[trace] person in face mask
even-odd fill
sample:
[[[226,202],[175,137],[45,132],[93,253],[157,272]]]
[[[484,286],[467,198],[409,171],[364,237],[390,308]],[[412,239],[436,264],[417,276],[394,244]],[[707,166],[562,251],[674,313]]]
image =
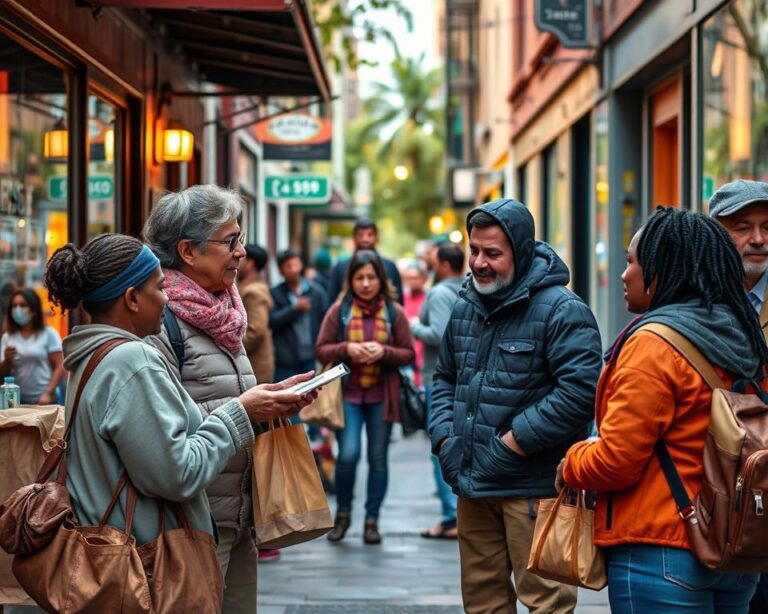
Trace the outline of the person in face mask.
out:
[[[13,376],[21,391],[21,403],[26,404],[50,404],[56,401],[56,388],[66,373],[63,366],[62,342],[58,332],[50,326],[44,325],[41,301],[35,291],[30,288],[21,288],[12,293],[5,317],[5,330],[0,341],[0,377]]]

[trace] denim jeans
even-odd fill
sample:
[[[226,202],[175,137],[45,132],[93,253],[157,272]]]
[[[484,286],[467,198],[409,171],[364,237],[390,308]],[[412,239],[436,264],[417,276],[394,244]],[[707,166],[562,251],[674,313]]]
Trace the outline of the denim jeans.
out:
[[[351,512],[357,465],[361,454],[362,427],[365,423],[367,442],[368,472],[366,508],[366,518],[378,519],[379,511],[385,495],[388,479],[388,467],[387,458],[391,424],[384,422],[384,403],[364,404],[357,404],[344,401],[344,410],[345,428],[337,433],[339,453],[336,465],[335,482],[338,512]]]
[[[700,563],[690,551],[675,548],[650,545],[630,544],[605,549],[608,559],[608,582],[610,606],[612,614],[632,614],[688,612],[698,614],[746,614],[758,580],[759,574],[729,574],[710,571]]]
[[[432,454],[431,457],[433,468],[433,473],[439,499],[441,503],[441,522],[448,524],[452,523],[455,524],[457,515],[457,497],[443,478],[439,459],[437,455]],[[425,390],[427,409],[427,423],[431,419],[432,407],[432,388],[428,385]]]

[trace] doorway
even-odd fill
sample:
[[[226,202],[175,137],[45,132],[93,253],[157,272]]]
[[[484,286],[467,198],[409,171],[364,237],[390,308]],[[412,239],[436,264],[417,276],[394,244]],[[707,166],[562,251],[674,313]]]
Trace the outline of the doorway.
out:
[[[683,81],[682,74],[678,73],[652,90],[649,98],[650,124],[650,165],[651,175],[650,180],[651,210],[659,205],[679,207],[682,203],[681,177],[682,173],[681,140],[683,133]]]

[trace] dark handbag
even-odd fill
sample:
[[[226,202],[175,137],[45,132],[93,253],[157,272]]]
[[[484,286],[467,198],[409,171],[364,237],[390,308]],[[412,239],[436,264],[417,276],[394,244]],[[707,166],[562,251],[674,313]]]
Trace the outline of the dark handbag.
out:
[[[417,387],[413,379],[407,370],[400,369],[400,420],[404,435],[409,435],[414,433],[419,430],[426,430],[427,426],[426,409],[426,400],[424,392]]]
[[[92,356],[81,378],[69,424],[62,440],[49,454],[39,472],[35,483],[23,487],[14,492],[0,507],[0,545],[8,554],[31,555],[50,543],[65,520],[72,512],[71,502],[65,486],[66,472],[66,456],[65,452],[70,431],[83,388],[98,364],[109,351],[128,340],[122,339],[104,343]],[[59,470],[55,480],[48,481],[58,464]]]

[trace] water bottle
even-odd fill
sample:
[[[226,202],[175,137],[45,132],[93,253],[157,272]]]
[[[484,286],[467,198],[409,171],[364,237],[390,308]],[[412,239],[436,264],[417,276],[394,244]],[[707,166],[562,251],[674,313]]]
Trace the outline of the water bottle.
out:
[[[15,377],[4,377],[4,384],[0,388],[0,409],[7,409],[19,406],[20,404],[20,387],[15,384]]]

